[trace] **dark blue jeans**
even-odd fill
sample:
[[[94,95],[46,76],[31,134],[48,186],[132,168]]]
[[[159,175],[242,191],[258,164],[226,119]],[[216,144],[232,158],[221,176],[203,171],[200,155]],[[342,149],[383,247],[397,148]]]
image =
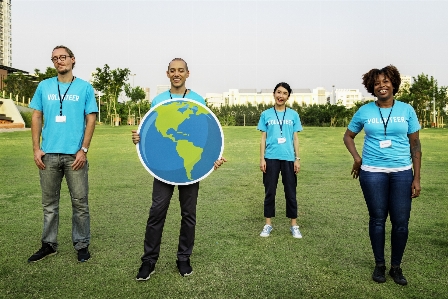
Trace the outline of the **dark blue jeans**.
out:
[[[376,172],[370,172],[361,170],[359,176],[360,183],[365,199],[369,213],[370,218],[369,225],[369,234],[376,264],[385,264],[384,252],[385,240],[385,224],[388,214],[392,225],[391,238],[391,265],[399,266],[405,249],[408,237],[408,226],[410,215],[412,199],[411,196],[411,187],[413,179],[413,174],[412,169],[403,171],[390,173]]]
[[[284,190],[286,202],[286,218],[297,219],[297,201],[296,196],[297,176],[294,172],[294,162],[275,159],[265,159],[266,163],[266,173],[263,173],[263,181],[265,189],[264,214],[264,217],[269,218],[275,217],[275,199],[279,174],[282,173],[282,182],[284,186]]]

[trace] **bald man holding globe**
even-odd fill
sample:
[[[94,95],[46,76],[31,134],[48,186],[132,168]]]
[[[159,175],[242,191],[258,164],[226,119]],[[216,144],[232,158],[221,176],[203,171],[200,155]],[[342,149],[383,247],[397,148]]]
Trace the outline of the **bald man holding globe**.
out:
[[[193,159],[190,163],[185,163],[185,176],[190,179],[192,169],[197,162],[194,157],[203,150],[190,142],[178,138],[173,132],[172,128],[177,126],[191,115],[204,113],[205,100],[198,94],[191,90],[186,88],[185,83],[189,75],[188,65],[182,58],[175,58],[168,64],[167,76],[170,80],[171,85],[170,89],[154,98],[151,105],[151,109],[165,101],[172,99],[187,99],[177,110],[182,112],[169,119],[160,117],[154,123],[161,136],[173,142],[180,157],[185,161]],[[141,259],[142,263],[136,277],[136,281],[147,281],[155,271],[155,266],[159,256],[162,233],[170,201],[176,184],[161,179],[150,171],[154,176],[152,202],[147,223],[144,244],[144,253]],[[196,207],[199,188],[199,180],[190,183],[178,184],[180,208],[182,217],[176,264],[181,276],[191,275],[193,271],[189,261],[192,253],[195,239]],[[141,141],[139,132],[132,130],[132,142],[137,145]],[[218,168],[227,160],[221,156],[213,164],[214,169]],[[157,106],[162,111],[171,112],[172,106]],[[194,102],[199,103],[203,105],[195,105]]]

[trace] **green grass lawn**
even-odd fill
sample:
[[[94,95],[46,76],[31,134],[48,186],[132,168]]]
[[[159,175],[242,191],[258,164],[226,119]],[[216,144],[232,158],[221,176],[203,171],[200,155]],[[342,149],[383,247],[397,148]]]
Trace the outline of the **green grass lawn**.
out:
[[[301,169],[298,178],[299,225],[304,239],[293,239],[289,231],[289,222],[285,215],[285,202],[281,182],[278,189],[277,217],[273,219],[274,230],[269,238],[258,237],[264,223],[262,174],[259,169],[259,132],[253,127],[225,127],[225,156],[229,162],[201,182],[199,199],[195,248],[191,259],[194,272],[192,276],[183,278],[179,275],[175,264],[180,221],[179,194],[175,191],[166,222],[156,273],[146,282],[135,282],[135,276],[140,265],[145,226],[151,201],[152,179],[140,162],[130,136],[131,127],[97,126],[88,156],[90,165],[91,261],[78,263],[71,242],[71,205],[65,181],[60,203],[59,254],[29,265],[27,258],[40,247],[42,212],[38,171],[33,161],[30,131],[0,133],[0,207],[2,216],[0,220],[0,297],[5,298],[448,298],[448,271],[447,154],[448,130],[425,129],[420,134],[423,152],[421,196],[414,200],[410,224],[410,235],[402,266],[409,285],[404,287],[395,284],[390,277],[384,285],[373,282],[370,278],[374,263],[368,236],[368,215],[358,181],[350,177],[352,160],[342,141],[345,128],[306,128],[300,133]],[[386,241],[386,260],[390,259],[390,242]],[[360,151],[363,139],[359,135],[356,140]],[[388,223],[387,236],[391,233]]]

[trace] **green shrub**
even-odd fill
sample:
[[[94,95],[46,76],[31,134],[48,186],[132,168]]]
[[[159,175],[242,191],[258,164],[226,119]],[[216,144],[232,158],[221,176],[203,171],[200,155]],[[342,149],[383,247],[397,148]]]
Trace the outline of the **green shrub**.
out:
[[[25,127],[27,128],[31,128],[32,116],[33,113],[31,112],[23,112],[21,111],[20,113],[25,123]]]

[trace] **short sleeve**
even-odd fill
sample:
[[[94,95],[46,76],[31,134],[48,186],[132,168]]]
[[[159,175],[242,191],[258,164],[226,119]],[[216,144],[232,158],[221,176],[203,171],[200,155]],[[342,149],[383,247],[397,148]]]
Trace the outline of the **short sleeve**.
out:
[[[362,130],[364,125],[362,121],[361,120],[362,106],[354,115],[347,128],[354,133],[358,133]]]
[[[267,130],[266,122],[265,121],[265,112],[262,112],[261,117],[260,115],[260,119],[257,126],[257,129],[261,131],[266,132]]]
[[[409,105],[409,117],[408,130],[408,134],[411,134],[416,132],[420,130],[421,128],[420,124],[417,117],[416,113],[412,106]]]
[[[293,128],[294,132],[299,132],[303,130],[303,128],[301,124],[300,118],[298,114],[299,113],[295,113],[294,127]]]
[[[29,108],[35,109],[36,110],[43,111],[42,102],[42,83],[39,83],[38,87],[37,88],[29,105]]]
[[[95,99],[93,87],[89,84],[87,88],[86,95],[86,101],[85,114],[97,113],[98,112],[98,108],[96,103],[96,99]]]

